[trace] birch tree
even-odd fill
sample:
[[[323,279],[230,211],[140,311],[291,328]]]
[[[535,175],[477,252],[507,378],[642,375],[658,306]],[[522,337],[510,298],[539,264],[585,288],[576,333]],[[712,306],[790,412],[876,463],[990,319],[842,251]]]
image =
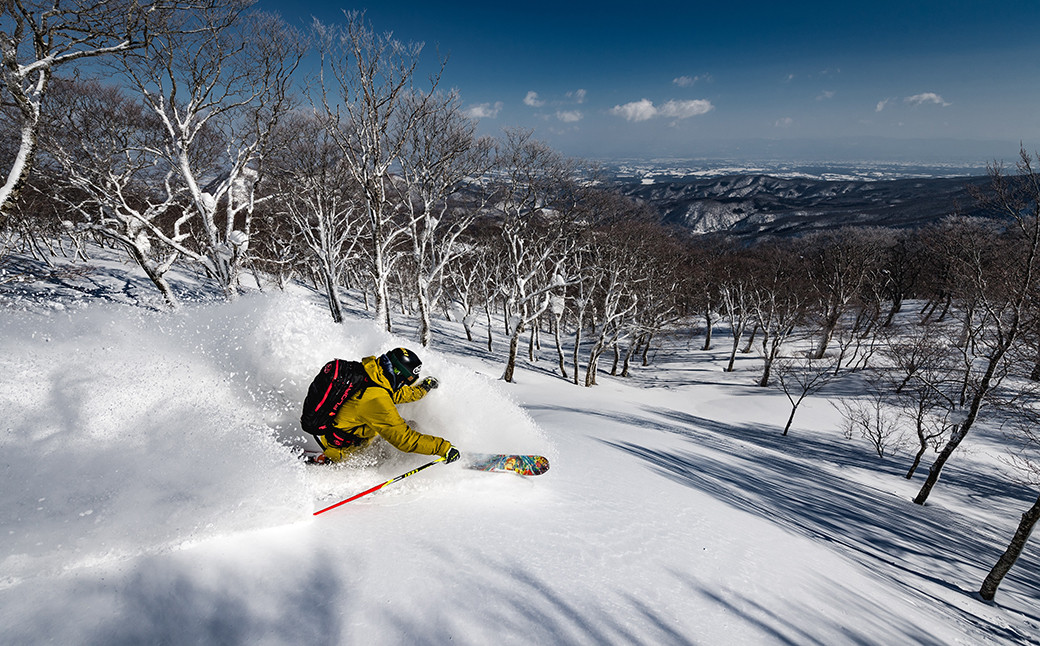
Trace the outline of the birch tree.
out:
[[[731,249],[726,255],[719,271],[719,294],[724,316],[728,323],[732,342],[727,365],[723,371],[733,372],[739,344],[751,322],[752,316],[751,299],[754,283],[751,263],[748,254]]]
[[[618,341],[625,328],[629,318],[637,308],[638,300],[634,290],[637,279],[632,273],[633,255],[625,252],[624,245],[615,245],[601,253],[597,267],[598,279],[595,285],[595,290],[597,305],[597,324],[594,331],[593,342],[589,350],[584,385],[588,387],[595,385],[599,358],[606,349]]]
[[[797,411],[806,397],[819,391],[838,375],[835,369],[836,360],[827,358],[817,359],[811,351],[796,357],[780,357],[774,363],[774,371],[780,388],[791,403],[791,411],[781,435],[787,436],[792,426]]]
[[[757,385],[765,387],[770,383],[772,364],[779,357],[783,347],[804,317],[805,291],[804,279],[797,264],[798,258],[781,244],[759,246],[763,256],[762,271],[752,296],[752,305],[761,337],[759,343],[764,369]]]
[[[905,478],[912,479],[926,452],[931,448],[938,450],[942,440],[952,428],[951,418],[957,409],[956,398],[949,395],[960,391],[959,368],[955,355],[949,351],[948,335],[942,323],[927,325],[910,325],[908,329],[895,331],[882,351],[883,358],[887,359],[890,396],[913,426],[917,440],[917,450]]]
[[[579,200],[573,166],[544,144],[533,139],[529,130],[507,130],[499,155],[498,176],[500,191],[496,198],[502,214],[501,235],[503,246],[502,266],[505,274],[501,286],[505,301],[505,313],[510,336],[508,353],[503,379],[508,382],[513,381],[520,338],[526,328],[550,307],[552,293],[562,291],[568,283],[561,270],[574,245],[574,217]]]
[[[51,125],[46,128],[42,139],[50,157],[60,163],[60,171],[52,174],[50,197],[64,204],[69,214],[74,217],[76,230],[94,233],[121,245],[155,285],[169,307],[174,310],[179,304],[165,276],[179,256],[177,250],[155,243],[151,230],[163,219],[178,217],[183,204],[183,186],[174,181],[175,169],[149,152],[163,136],[159,122],[138,103],[116,88],[95,82],[58,82],[51,98],[58,109]]]
[[[410,229],[408,222],[400,223],[396,207],[404,200],[391,175],[413,130],[426,113],[430,99],[435,93],[445,62],[441,61],[440,70],[432,76],[428,88],[420,89],[416,81],[416,71],[424,45],[420,43],[403,43],[388,33],[376,33],[360,11],[345,12],[345,25],[325,25],[315,21],[314,29],[321,60],[320,93],[315,102],[327,117],[348,169],[361,192],[363,209],[367,220],[370,269],[375,296],[376,319],[390,332],[391,328],[388,285],[402,244]]]
[[[1034,406],[1027,406],[1017,414],[1013,433],[1022,448],[1011,455],[1008,461],[1017,471],[1022,482],[1031,487],[1040,488],[1040,434],[1036,430],[1040,421],[1040,415]],[[979,596],[986,600],[993,600],[1001,583],[1010,572],[1023,552],[1034,529],[1040,518],[1040,494],[1037,498],[1021,515],[1019,522],[1006,548],[985,578],[979,590]]]
[[[809,282],[816,294],[816,308],[821,332],[815,358],[822,359],[845,314],[849,312],[853,304],[869,285],[880,283],[881,260],[885,257],[886,248],[894,241],[890,233],[875,227],[843,227],[837,231],[814,234],[804,240],[805,256]]]
[[[56,72],[88,60],[118,56],[145,47],[154,31],[176,9],[189,6],[185,3],[168,0],[2,0],[0,4],[0,104],[12,108],[16,116],[18,145],[0,187],[0,211],[4,210],[24,184],[32,168],[38,147],[44,101]]]
[[[493,162],[493,141],[476,137],[476,123],[462,113],[459,95],[452,93],[446,96],[422,97],[409,96],[404,105],[417,101],[428,103],[426,109],[416,108],[419,117],[409,130],[398,134],[404,141],[400,159],[401,174],[407,193],[405,204],[412,261],[415,269],[411,276],[419,313],[419,341],[424,347],[430,344],[432,333],[432,308],[437,299],[434,289],[440,284],[449,266],[457,260],[465,248],[459,243],[460,237],[483,212],[488,198],[489,171]],[[398,127],[407,127],[408,123],[398,122]]]
[[[307,249],[324,288],[331,316],[336,323],[343,322],[343,310],[339,290],[344,272],[360,242],[363,224],[361,203],[357,189],[341,155],[341,151],[323,122],[312,115],[298,115],[287,122],[280,133],[283,144],[272,161],[276,197],[275,208],[285,215]]]
[[[946,463],[971,431],[983,408],[1008,373],[1012,351],[1028,323],[1031,313],[1036,311],[1036,283],[1040,260],[1040,178],[1034,169],[1032,156],[1021,150],[1017,176],[1006,176],[999,167],[992,170],[992,188],[980,198],[1007,215],[1014,244],[1002,247],[997,257],[987,257],[982,253],[969,255],[963,274],[971,287],[971,297],[977,300],[980,318],[964,330],[973,330],[972,336],[961,346],[968,355],[966,387],[961,398],[963,413],[933,464],[914,502],[924,504],[938,480]]]
[[[246,260],[259,183],[265,171],[264,163],[273,129],[293,104],[293,74],[304,52],[300,36],[273,15],[247,12],[251,0],[210,0],[204,5],[177,16],[160,37],[153,38],[139,55],[124,58],[122,72],[161,124],[165,137],[161,147],[153,151],[176,169],[190,199],[183,216],[167,230],[151,227],[156,237],[202,267],[229,300],[236,296],[239,276]]]

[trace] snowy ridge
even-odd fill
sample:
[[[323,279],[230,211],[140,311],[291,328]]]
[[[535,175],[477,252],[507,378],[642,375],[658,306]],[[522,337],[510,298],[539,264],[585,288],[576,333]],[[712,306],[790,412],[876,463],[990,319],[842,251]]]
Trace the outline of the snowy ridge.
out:
[[[985,177],[919,178],[872,181],[861,179],[825,180],[807,177],[782,177],[759,174],[719,177],[685,178],[659,182],[650,185],[630,183],[619,186],[625,194],[654,208],[665,222],[677,225],[698,233],[723,232],[740,236],[799,235],[815,230],[835,228],[845,225],[869,225],[901,228],[923,226],[953,214],[980,216],[988,214],[971,195],[969,187],[985,185],[989,180]]]

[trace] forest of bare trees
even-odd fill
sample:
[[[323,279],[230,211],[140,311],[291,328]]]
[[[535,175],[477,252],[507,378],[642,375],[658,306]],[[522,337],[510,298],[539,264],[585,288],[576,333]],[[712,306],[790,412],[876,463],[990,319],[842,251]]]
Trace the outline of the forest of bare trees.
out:
[[[361,13],[345,12],[342,24],[313,24],[305,34],[239,0],[76,1],[56,3],[2,0],[0,114],[0,254],[29,253],[45,261],[58,240],[71,240],[85,259],[85,240],[124,250],[172,310],[180,303],[166,276],[176,266],[200,273],[223,298],[234,299],[247,278],[266,290],[303,283],[322,295],[335,322],[343,321],[343,298],[362,301],[389,332],[401,311],[417,322],[419,344],[431,345],[439,320],[461,320],[468,340],[492,350],[496,334],[505,341],[503,379],[511,382],[525,352],[534,361],[542,344],[552,345],[560,379],[592,387],[600,373],[628,376],[633,361],[647,362],[662,334],[699,334],[702,351],[724,342],[731,372],[739,355],[759,358],[754,384],[783,389],[793,403],[786,436],[801,400],[838,379],[862,379],[869,396],[841,401],[847,433],[865,436],[880,456],[904,434],[913,448],[907,478],[932,459],[915,503],[924,505],[945,467],[979,423],[1000,424],[1007,432],[1012,464],[1025,482],[1040,489],[1040,441],[1036,433],[1036,386],[1040,381],[1040,210],[1040,177],[1025,150],[1015,171],[993,168],[991,188],[977,195],[1004,217],[988,220],[955,217],[917,230],[846,227],[798,238],[741,241],[665,228],[648,206],[620,196],[583,162],[565,158],[524,130],[507,130],[496,138],[480,137],[455,94],[440,87],[441,60],[433,77],[420,77],[425,48],[375,30]],[[979,593],[991,600],[1040,517],[1039,496]]]

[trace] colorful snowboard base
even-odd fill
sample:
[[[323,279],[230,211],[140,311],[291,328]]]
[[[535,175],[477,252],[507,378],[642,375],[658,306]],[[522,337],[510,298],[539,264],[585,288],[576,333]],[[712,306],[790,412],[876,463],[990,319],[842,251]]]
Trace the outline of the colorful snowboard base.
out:
[[[549,460],[543,456],[536,455],[495,454],[463,453],[460,463],[467,468],[491,472],[510,472],[525,476],[534,476],[544,474],[549,468]]]
[[[549,460],[543,456],[535,455],[463,453],[459,461],[460,465],[466,468],[488,472],[498,472],[513,473],[524,476],[535,476],[543,474],[549,469]],[[332,464],[321,451],[305,450],[298,457],[306,463],[319,465]]]

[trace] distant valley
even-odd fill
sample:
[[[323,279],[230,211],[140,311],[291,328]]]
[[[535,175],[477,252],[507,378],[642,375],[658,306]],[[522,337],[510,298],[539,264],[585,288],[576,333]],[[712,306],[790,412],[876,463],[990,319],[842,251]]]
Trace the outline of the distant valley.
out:
[[[858,179],[818,179],[806,177],[780,177],[763,174],[737,174],[725,176],[656,178],[653,182],[618,177],[617,184],[623,194],[649,205],[659,213],[663,222],[684,227],[697,234],[723,232],[741,237],[796,236],[817,230],[832,229],[847,225],[868,225],[901,228],[923,226],[954,214],[974,216],[987,215],[971,194],[969,186],[987,186],[991,179],[986,176],[888,179],[877,181]]]

